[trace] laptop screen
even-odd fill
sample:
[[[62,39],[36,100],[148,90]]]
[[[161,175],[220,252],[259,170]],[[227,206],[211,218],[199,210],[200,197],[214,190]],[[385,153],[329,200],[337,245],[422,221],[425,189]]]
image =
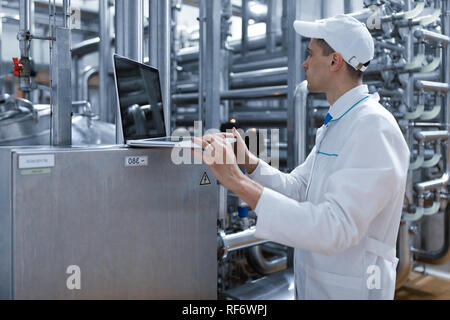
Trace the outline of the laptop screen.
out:
[[[125,141],[164,137],[166,136],[163,105],[159,73],[157,69],[151,67],[126,58],[114,55],[116,79],[123,132]]]

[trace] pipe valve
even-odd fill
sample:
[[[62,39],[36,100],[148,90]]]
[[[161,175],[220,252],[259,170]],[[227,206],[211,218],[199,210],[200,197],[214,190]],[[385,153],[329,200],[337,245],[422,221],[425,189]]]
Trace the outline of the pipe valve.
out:
[[[23,69],[23,64],[19,62],[19,59],[17,58],[13,58],[14,69],[13,70],[13,75],[19,77],[20,75],[20,73]]]

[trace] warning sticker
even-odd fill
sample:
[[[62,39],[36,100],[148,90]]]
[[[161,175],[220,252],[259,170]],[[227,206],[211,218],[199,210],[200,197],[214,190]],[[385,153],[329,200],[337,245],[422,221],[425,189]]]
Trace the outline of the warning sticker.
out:
[[[203,175],[201,180],[200,183],[201,186],[206,185],[210,185],[211,183],[211,182],[206,172]]]

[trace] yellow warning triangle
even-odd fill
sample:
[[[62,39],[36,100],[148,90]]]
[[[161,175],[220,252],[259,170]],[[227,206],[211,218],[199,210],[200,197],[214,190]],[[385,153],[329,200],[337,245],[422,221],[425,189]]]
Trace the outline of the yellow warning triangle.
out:
[[[200,184],[201,185],[207,185],[211,184],[211,182],[207,174],[205,173],[207,172],[205,172],[202,177]]]

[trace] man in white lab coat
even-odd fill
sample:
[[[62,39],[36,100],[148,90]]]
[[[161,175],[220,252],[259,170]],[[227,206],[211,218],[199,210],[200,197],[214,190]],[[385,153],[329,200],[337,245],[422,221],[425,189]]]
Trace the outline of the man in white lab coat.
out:
[[[394,295],[397,262],[396,253],[396,242],[402,209],[410,154],[408,147],[394,117],[379,104],[378,94],[370,95],[367,86],[362,84],[362,75],[375,53],[373,40],[365,25],[350,17],[340,15],[332,18],[314,22],[295,21],[294,28],[299,34],[312,39],[308,47],[309,55],[303,65],[310,92],[324,92],[331,107],[323,125],[317,132],[315,146],[304,163],[288,174],[283,173],[251,154],[236,130],[231,134],[210,135],[193,141],[204,146],[203,154],[193,150],[195,156],[203,158],[222,185],[235,193],[255,210],[257,215],[256,236],[295,248],[294,266],[297,299],[393,299]],[[236,136],[238,149],[245,154],[245,163],[237,163],[233,148],[224,138],[229,136]],[[217,153],[225,156],[225,165],[217,161]],[[242,165],[247,171],[245,176],[237,166]]]

